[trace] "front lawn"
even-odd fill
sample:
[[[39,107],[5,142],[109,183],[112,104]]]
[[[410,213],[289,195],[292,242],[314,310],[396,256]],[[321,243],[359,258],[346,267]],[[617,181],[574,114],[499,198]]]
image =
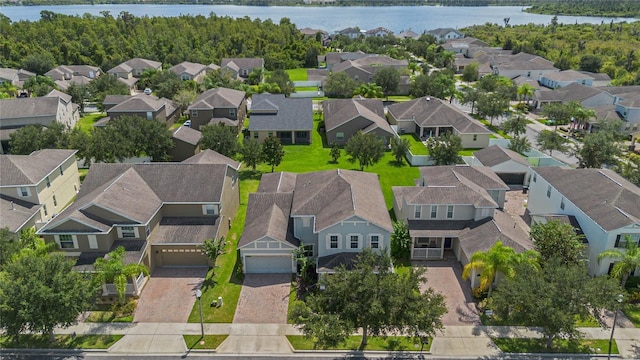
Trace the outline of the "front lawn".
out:
[[[626,317],[633,323],[636,328],[640,328],[640,304],[625,304],[622,310]]]
[[[299,68],[295,69],[288,69],[284,71],[288,74],[291,81],[307,81],[308,79],[307,69],[305,68]]]
[[[106,116],[106,114],[104,113],[91,113],[93,114],[88,114],[81,117],[76,126],[77,126],[83,131],[87,133],[88,133],[94,128],[93,124],[102,118]]]
[[[394,336],[380,337],[370,336],[366,347],[364,351],[421,351],[421,344],[413,339],[402,336]],[[287,339],[295,350],[312,350],[317,349],[313,340],[302,335],[287,335]],[[350,336],[346,342],[334,348],[330,348],[327,350],[358,350],[362,339],[362,336]],[[433,338],[429,338],[428,342],[423,346],[422,351],[429,351]]]
[[[0,348],[18,348],[41,349],[107,349],[125,335],[79,335],[75,336],[69,335],[55,335],[55,341],[51,343],[48,335],[20,335],[16,341],[11,341],[8,337],[4,336],[0,337]]]
[[[502,352],[511,353],[556,353],[579,354],[607,354],[609,348],[608,339],[597,339],[599,340],[588,339],[574,340],[572,341],[564,339],[554,339],[553,344],[551,349],[547,349],[545,339],[520,338],[491,338]],[[619,353],[615,339],[612,343],[611,353],[615,355]]]
[[[216,349],[229,335],[205,335],[203,339],[201,335],[183,335],[183,338],[188,349]],[[204,344],[200,343],[204,340]]]
[[[129,323],[133,322],[133,315],[117,316],[111,311],[91,311],[85,322],[122,322]]]
[[[399,136],[402,137],[400,138],[407,139],[410,143],[410,150],[413,155],[428,155],[428,151],[426,147],[415,134],[403,134]]]
[[[473,154],[477,151],[482,150],[480,149],[464,149],[460,151],[459,150],[458,155],[463,156],[473,156]]]

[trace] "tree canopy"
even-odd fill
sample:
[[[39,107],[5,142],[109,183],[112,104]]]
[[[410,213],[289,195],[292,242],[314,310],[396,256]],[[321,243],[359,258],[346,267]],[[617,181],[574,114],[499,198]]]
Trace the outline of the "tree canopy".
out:
[[[262,147],[263,159],[265,163],[271,166],[271,172],[273,172],[276,166],[280,164],[284,156],[285,152],[278,138],[272,136],[268,136],[263,142]]]
[[[376,133],[363,133],[360,131],[347,140],[345,151],[350,157],[349,161],[352,162],[358,161],[361,170],[364,170],[364,168],[375,164],[381,160],[384,155],[385,149],[384,142],[377,138]]]
[[[577,265],[584,264],[586,247],[583,242],[584,236],[576,234],[576,229],[570,224],[557,221],[551,221],[547,223],[539,223],[532,225],[530,233],[536,250],[540,255],[541,264],[545,264],[553,258],[556,258],[565,265]]]
[[[461,139],[458,135],[447,133],[438,138],[432,137],[427,140],[426,147],[432,160],[435,162],[435,165],[454,165],[460,163],[462,160],[458,153],[462,150]]]
[[[240,149],[240,145],[237,140],[237,135],[232,127],[225,126],[221,123],[216,125],[212,125],[202,126],[200,129],[202,135],[200,144],[202,149],[210,149],[228,157],[233,158]]]

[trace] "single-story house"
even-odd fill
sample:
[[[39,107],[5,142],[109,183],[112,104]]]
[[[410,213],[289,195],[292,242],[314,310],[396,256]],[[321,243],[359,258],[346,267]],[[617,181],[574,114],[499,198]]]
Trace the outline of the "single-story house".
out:
[[[252,99],[249,129],[251,138],[255,139],[262,143],[268,136],[273,136],[278,138],[282,144],[308,144],[312,143],[313,119],[312,98],[286,98],[284,94],[270,94],[266,93],[254,95]]]
[[[385,118],[383,102],[379,99],[373,99],[355,98],[353,99],[340,99],[324,100],[323,105],[324,119],[327,142],[329,144],[345,145],[348,140],[359,131],[366,133],[375,133],[379,138],[383,139],[385,144],[389,144],[390,140],[395,134],[395,133]]]

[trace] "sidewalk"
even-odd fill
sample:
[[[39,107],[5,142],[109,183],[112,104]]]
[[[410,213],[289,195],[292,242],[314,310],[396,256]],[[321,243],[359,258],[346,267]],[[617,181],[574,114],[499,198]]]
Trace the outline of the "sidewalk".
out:
[[[119,334],[126,335],[106,352],[113,354],[183,354],[188,351],[181,335],[200,335],[200,323],[80,323],[69,328],[56,330],[58,334]],[[206,323],[204,327],[205,334],[229,334],[228,338],[217,348],[216,353],[227,354],[293,354],[285,335],[301,335],[300,331],[292,325],[286,324],[232,324]],[[430,353],[435,356],[464,356],[489,357],[497,355],[501,352],[491,341],[490,337],[517,337],[538,338],[542,336],[533,328],[497,326],[447,326],[443,332],[434,338]],[[614,335],[622,358],[636,359],[640,358],[640,328],[617,327]],[[608,339],[612,329],[594,328],[579,328],[586,339]]]

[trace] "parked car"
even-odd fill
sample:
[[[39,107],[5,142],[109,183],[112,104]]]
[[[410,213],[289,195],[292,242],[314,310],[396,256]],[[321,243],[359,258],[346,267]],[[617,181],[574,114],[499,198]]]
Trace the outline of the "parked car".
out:
[[[144,90],[144,94],[149,95],[153,94],[152,93],[152,90],[149,88],[145,88]]]
[[[191,120],[186,120],[183,124],[183,126],[191,127]]]

